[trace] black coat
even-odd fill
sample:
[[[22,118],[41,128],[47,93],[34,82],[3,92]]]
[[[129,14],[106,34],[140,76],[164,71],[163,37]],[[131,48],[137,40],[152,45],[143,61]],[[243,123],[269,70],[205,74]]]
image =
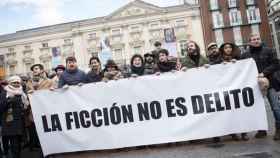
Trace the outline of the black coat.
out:
[[[21,135],[23,134],[24,126],[24,106],[20,95],[18,95],[12,98],[4,98],[5,100],[3,105],[1,105],[2,121],[1,119],[2,125],[2,135],[5,136],[10,136]]]
[[[7,102],[6,96],[6,92],[2,87],[0,84],[0,118],[2,118],[2,113],[4,112],[2,112],[7,103],[6,100]],[[0,125],[2,126],[2,121],[0,121]]]
[[[251,47],[241,55],[241,59],[253,58],[255,60],[259,73],[263,73],[265,77],[266,77],[271,81],[273,73],[276,71],[279,63],[276,52],[272,49],[265,47],[261,46],[261,47],[254,48],[256,47]]]

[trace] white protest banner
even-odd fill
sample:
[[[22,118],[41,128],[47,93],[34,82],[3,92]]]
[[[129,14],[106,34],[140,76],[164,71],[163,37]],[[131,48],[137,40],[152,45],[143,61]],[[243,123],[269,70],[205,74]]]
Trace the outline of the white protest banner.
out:
[[[235,64],[231,63],[211,66],[209,69],[203,67],[199,68],[191,69],[185,72],[168,73],[157,76],[146,76],[115,81],[111,81],[107,83],[102,82],[94,84],[88,84],[81,87],[75,86],[65,90],[60,90],[52,92],[47,90],[35,92],[32,96],[31,101],[32,108],[37,130],[43,150],[44,155],[80,151],[110,149],[153,144],[183,141],[198,139],[208,138],[236,133],[248,132],[258,130],[267,130],[268,126],[263,98],[257,83],[257,69],[254,61],[250,59],[239,61]]]

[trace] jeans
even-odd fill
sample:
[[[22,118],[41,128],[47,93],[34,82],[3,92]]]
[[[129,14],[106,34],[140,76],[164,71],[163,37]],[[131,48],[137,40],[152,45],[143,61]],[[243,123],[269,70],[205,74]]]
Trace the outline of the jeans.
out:
[[[274,115],[276,126],[276,128],[280,129],[280,91],[278,92],[276,92],[276,90],[272,88],[271,87],[268,91],[267,97],[269,102]]]

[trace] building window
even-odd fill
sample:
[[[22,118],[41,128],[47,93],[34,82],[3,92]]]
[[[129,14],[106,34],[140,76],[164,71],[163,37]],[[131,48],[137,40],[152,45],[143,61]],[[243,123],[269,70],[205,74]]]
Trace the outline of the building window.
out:
[[[122,54],[123,56],[122,51],[122,49],[115,49],[114,52],[114,59],[117,60],[122,60],[123,59]]]
[[[14,65],[10,65],[9,68],[10,75],[15,75],[16,71],[16,66]]]
[[[255,0],[246,0],[246,5],[255,5]]]
[[[42,43],[42,47],[44,48],[48,48],[48,43]]]
[[[95,33],[89,33],[88,36],[89,39],[95,39],[97,37],[97,33],[93,32]]]
[[[215,34],[216,42],[218,45],[222,45],[220,44],[224,43],[223,32],[223,30],[221,29],[217,29],[219,30],[215,30]]]
[[[29,72],[32,65],[32,63],[25,63],[25,73],[28,73]]]
[[[8,48],[8,51],[11,53],[15,51],[15,49],[13,48]]]
[[[134,53],[137,54],[141,54],[141,48],[143,47],[139,46],[135,46],[137,47],[134,47]]]
[[[240,10],[239,12],[236,8],[236,10],[233,10],[229,11],[230,22],[231,26],[241,25],[242,24],[242,20]]]
[[[218,0],[210,0],[210,10],[218,10],[219,8]]]
[[[237,0],[228,0],[228,6],[229,8],[233,8],[237,7]]]
[[[223,15],[219,12],[213,12],[212,15],[214,28],[220,28],[224,26],[223,19]]]
[[[239,46],[243,45],[243,41],[241,33],[240,27],[235,27],[234,29],[233,27],[233,32],[234,36],[235,44]]]
[[[187,52],[187,41],[185,40],[181,41],[179,43],[180,48],[180,52],[182,56],[185,56]]]
[[[138,26],[131,26],[130,29],[131,32],[136,32],[140,31],[140,27]]]
[[[247,13],[248,23],[251,24],[256,23],[260,23],[261,21],[260,16],[260,12],[258,8],[253,8],[255,7],[247,9]]]
[[[121,29],[120,28],[118,29],[113,29],[112,31],[112,35],[120,35],[121,33]]]

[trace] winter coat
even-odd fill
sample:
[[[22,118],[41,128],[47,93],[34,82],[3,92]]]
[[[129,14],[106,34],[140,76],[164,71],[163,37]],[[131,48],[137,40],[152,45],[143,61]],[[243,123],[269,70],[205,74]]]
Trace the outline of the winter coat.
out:
[[[271,83],[272,76],[273,74],[277,69],[279,62],[277,58],[276,52],[269,48],[261,46],[262,47],[251,47],[247,50],[241,55],[241,59],[253,58],[255,60],[259,73],[263,73],[265,77],[267,77],[270,81]]]
[[[54,85],[53,81],[47,78],[40,78],[40,79],[38,83],[38,85],[37,83],[35,87],[35,82],[31,80],[28,81],[26,85],[27,92],[31,91],[29,90],[35,91],[33,90],[38,90],[49,89],[54,86]]]
[[[106,71],[104,72],[104,76],[102,80],[105,81],[113,80],[117,80],[123,78],[123,76],[121,72],[122,71],[114,71],[110,72]]]
[[[271,82],[271,85],[277,92],[280,91],[280,70],[279,69],[280,69],[279,67],[278,72],[277,70],[273,75]]]
[[[150,63],[145,63],[144,68],[144,74],[150,75],[155,73],[157,68],[157,65],[154,63],[148,64]]]
[[[15,96],[10,98],[5,98],[6,102],[6,104],[1,106],[2,120],[1,118],[2,126],[2,135],[5,136],[12,136],[21,135],[23,134],[24,126],[24,106],[21,97],[21,95],[17,95]]]
[[[182,67],[192,68],[199,67],[203,66],[204,64],[208,64],[208,60],[204,57],[200,55],[198,61],[199,59],[198,65],[196,65],[195,61],[192,60],[189,55],[186,55],[186,57],[180,59],[182,60],[180,61],[182,65]]]
[[[58,88],[62,88],[65,85],[78,85],[80,83],[85,83],[87,82],[87,78],[86,74],[82,71],[78,69],[72,71],[70,70],[65,70],[61,75],[60,80],[59,78]]]
[[[3,109],[2,108],[2,107],[6,106],[7,102],[6,96],[6,92],[2,86],[0,84],[0,109]],[[0,118],[2,118],[2,112],[1,112],[0,113]],[[0,121],[0,126],[2,126],[2,121]],[[1,110],[0,110],[0,111],[3,111]]]
[[[166,62],[158,62],[157,65],[157,71],[165,73],[163,72],[169,72],[173,70],[176,70],[176,62],[174,61],[169,60]]]

